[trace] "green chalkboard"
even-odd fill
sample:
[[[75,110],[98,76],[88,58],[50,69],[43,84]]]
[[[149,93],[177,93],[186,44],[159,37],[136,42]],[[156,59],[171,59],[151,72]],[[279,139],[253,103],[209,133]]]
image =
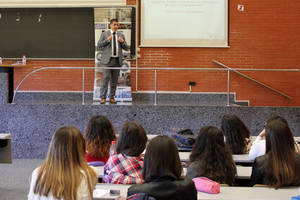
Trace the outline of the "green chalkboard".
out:
[[[94,15],[94,8],[10,8],[0,8],[0,57],[5,58],[19,58],[24,54],[29,58],[94,58],[95,52]]]

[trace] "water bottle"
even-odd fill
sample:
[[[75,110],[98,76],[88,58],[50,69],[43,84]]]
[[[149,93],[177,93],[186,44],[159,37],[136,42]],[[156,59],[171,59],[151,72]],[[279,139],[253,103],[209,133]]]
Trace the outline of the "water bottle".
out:
[[[26,55],[23,55],[22,58],[22,65],[26,65]]]
[[[111,143],[110,150],[110,156],[114,155],[116,152],[116,141],[112,141]]]

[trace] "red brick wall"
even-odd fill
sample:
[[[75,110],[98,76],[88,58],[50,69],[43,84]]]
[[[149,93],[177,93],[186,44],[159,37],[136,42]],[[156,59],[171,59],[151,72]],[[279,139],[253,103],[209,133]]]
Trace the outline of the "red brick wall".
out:
[[[19,90],[32,91],[82,91],[82,69],[48,69],[46,70],[38,71],[25,80],[22,84]],[[14,68],[14,83],[15,89],[20,81],[29,73],[42,67],[94,67],[94,61],[67,61],[65,60],[49,61],[27,60],[27,66],[23,68]],[[93,91],[94,79],[94,70],[87,69],[84,73],[85,75],[85,91]]]
[[[222,68],[212,62],[212,60],[217,60],[232,68],[257,68],[284,69],[295,68],[299,69],[300,57],[300,2],[295,0],[290,1],[280,0],[275,2],[270,0],[262,1],[256,0],[249,2],[232,0],[229,4],[229,42],[230,48],[141,48],[141,57],[138,64],[139,67],[157,67],[200,68]],[[287,99],[236,74],[231,74],[231,92],[236,92],[238,100],[250,100],[250,105],[267,106],[300,106],[300,85],[297,80],[300,78],[300,72],[264,72],[260,71],[252,72],[247,71],[243,73],[271,87],[284,93],[292,98],[292,100]],[[188,81],[196,81],[197,85],[193,87],[193,91],[200,92],[226,92],[227,88],[227,73],[219,71],[160,71],[158,74],[158,89],[165,91],[188,91]],[[146,71],[139,71],[138,80],[138,90],[154,90],[154,72]],[[238,4],[243,4],[245,8],[244,12],[240,12],[236,9]]]
[[[232,68],[268,68],[272,69],[295,68],[299,69],[300,57],[300,1],[296,0],[282,0],[274,1],[268,0],[262,1],[256,0],[248,1],[241,1],[233,0],[229,2],[229,42],[230,48],[141,48],[140,52],[141,57],[138,61],[138,67],[171,67],[182,68],[186,67],[191,68],[222,68],[211,62],[217,60]],[[241,72],[259,81],[292,97],[293,99],[289,100],[271,91],[235,74],[231,73],[231,92],[236,92],[238,100],[250,100],[250,105],[265,106],[300,106],[300,85],[298,81],[300,77],[300,72]],[[192,88],[194,92],[227,92],[227,73],[220,71],[158,71],[158,90],[163,91],[188,91],[188,81],[194,81],[198,84]],[[52,70],[52,72],[41,72],[23,83],[21,90],[74,90],[76,91],[81,90],[81,71],[65,71]],[[132,74],[132,90],[154,90],[154,71],[138,71],[138,88],[135,87],[135,70]],[[93,61],[29,61],[29,65],[40,66],[94,66]],[[15,86],[26,73],[33,69],[15,69]],[[86,74],[86,90],[92,90],[93,86],[94,76],[93,71]],[[244,12],[240,12],[236,9],[238,4],[243,4],[245,8]],[[127,0],[127,5],[135,5],[135,0]]]

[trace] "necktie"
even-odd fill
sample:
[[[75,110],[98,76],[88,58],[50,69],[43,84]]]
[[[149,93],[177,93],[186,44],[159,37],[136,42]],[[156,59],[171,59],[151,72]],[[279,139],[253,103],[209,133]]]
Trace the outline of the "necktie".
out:
[[[116,45],[116,32],[113,32],[113,56],[116,56],[117,55],[116,48],[117,48]]]

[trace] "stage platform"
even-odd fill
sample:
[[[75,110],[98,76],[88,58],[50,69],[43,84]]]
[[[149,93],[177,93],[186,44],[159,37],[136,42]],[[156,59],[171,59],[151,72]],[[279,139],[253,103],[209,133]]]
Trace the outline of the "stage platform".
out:
[[[60,127],[64,125],[73,125],[79,128],[83,132],[90,118],[94,115],[98,114],[105,115],[110,119],[119,134],[122,124],[127,121],[135,121],[140,123],[144,127],[148,134],[159,134],[170,131],[174,128],[178,129],[183,128],[190,128],[197,134],[202,126],[211,125],[220,127],[221,117],[225,114],[236,114],[243,120],[250,129],[253,135],[257,135],[263,127],[265,122],[270,116],[279,115],[286,118],[295,136],[300,136],[300,107],[260,107],[226,106],[165,105],[98,105],[88,104],[84,105],[78,104],[48,104],[0,104],[0,111],[1,115],[0,126],[0,132],[5,133],[11,133],[12,139],[13,158],[44,158],[47,152],[49,143],[54,132]]]

